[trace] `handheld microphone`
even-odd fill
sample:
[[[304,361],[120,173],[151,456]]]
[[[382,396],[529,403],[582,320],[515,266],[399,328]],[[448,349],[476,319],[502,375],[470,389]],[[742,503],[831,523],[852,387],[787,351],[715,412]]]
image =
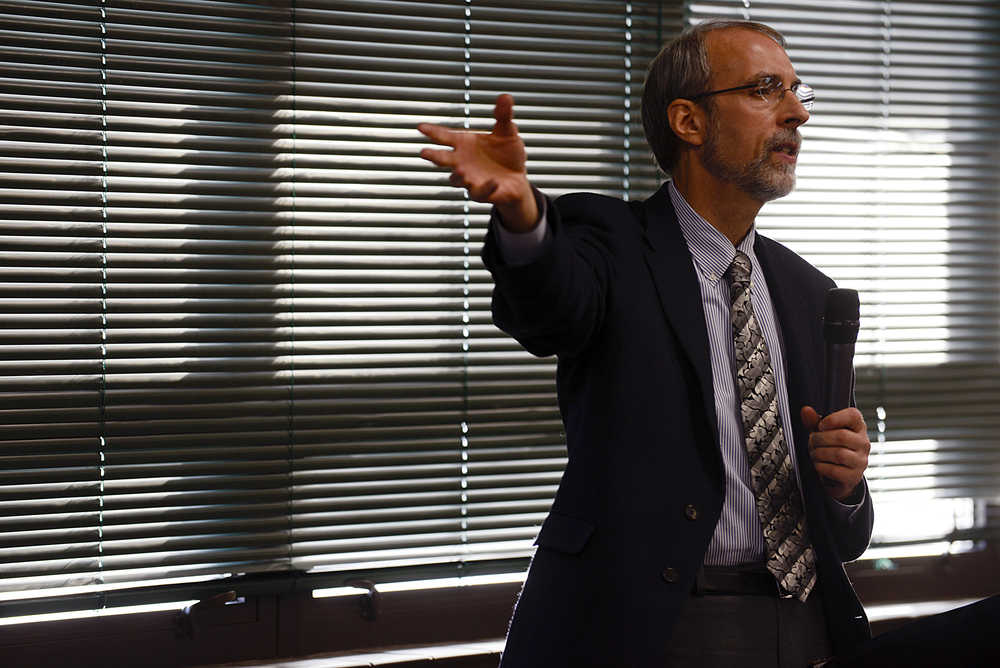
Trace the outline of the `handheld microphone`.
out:
[[[859,296],[856,290],[840,288],[830,288],[826,296],[824,321],[825,357],[825,380],[823,406],[823,417],[851,405],[853,371],[853,358],[859,327]]]

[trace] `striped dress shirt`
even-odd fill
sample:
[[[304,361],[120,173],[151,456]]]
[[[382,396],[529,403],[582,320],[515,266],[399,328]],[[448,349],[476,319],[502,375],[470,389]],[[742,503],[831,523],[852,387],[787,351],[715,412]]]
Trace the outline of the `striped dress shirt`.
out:
[[[724,274],[735,257],[737,248],[748,256],[751,262],[751,299],[754,313],[768,347],[777,390],[778,408],[783,425],[791,425],[783,351],[764,273],[754,252],[755,227],[753,227],[735,248],[728,238],[693,210],[671,182],[669,193],[698,278],[709,342],[717,425],[726,478],[726,497],[722,512],[705,557],[706,565],[732,565],[766,561],[766,545],[756,507],[756,497],[750,485],[750,470],[743,436],[739,402],[735,382],[735,357],[730,316],[730,285]],[[784,427],[785,440],[798,476],[792,430]]]

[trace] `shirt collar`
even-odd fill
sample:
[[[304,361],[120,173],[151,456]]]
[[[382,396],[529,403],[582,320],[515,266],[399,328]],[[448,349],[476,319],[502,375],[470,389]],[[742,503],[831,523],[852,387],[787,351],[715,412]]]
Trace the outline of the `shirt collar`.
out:
[[[753,247],[755,240],[755,224],[735,248],[728,238],[696,212],[687,202],[671,181],[668,185],[670,197],[681,229],[697,270],[703,277],[713,282],[722,278],[735,257],[737,248],[754,259]]]

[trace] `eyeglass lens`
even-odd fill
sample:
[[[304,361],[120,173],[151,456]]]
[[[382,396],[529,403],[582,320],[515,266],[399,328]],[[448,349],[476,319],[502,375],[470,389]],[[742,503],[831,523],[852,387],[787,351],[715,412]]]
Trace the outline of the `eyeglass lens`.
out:
[[[815,101],[815,93],[812,87],[801,82],[794,92],[799,101],[806,110],[812,109]]]

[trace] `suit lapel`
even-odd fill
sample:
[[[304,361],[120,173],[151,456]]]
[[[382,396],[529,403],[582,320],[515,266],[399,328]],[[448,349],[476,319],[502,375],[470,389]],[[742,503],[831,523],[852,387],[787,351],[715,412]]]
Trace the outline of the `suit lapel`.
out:
[[[714,451],[721,467],[721,451],[719,447],[709,346],[700,289],[692,261],[665,185],[642,205],[646,238],[645,261],[652,275],[659,300],[667,320],[676,335],[683,353],[691,362],[700,387],[704,410],[715,445]]]

